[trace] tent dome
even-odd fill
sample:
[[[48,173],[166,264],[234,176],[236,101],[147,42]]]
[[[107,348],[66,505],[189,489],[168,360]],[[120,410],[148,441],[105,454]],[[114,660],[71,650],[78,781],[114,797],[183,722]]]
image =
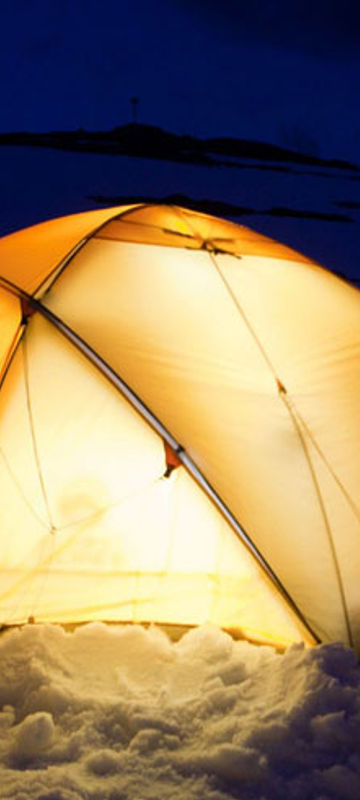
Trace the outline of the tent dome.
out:
[[[356,289],[294,251],[241,226],[181,208],[141,205],[89,212],[53,220],[6,237],[0,240],[0,506],[1,560],[0,618],[4,625],[29,620],[65,622],[98,620],[194,625],[208,620],[255,640],[283,643],[340,640],[360,647],[360,600],[358,584],[360,557],[360,295]]]

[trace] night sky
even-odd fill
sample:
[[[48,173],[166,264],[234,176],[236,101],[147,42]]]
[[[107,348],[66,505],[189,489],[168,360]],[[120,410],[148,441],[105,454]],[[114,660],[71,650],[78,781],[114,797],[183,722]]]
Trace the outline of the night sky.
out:
[[[107,129],[131,121],[130,97],[139,96],[139,121],[172,130],[201,136],[228,135],[269,141],[290,146],[299,139],[321,156],[337,156],[360,162],[360,115],[358,95],[360,72],[360,3],[356,0],[255,0],[248,4],[238,0],[126,0],[2,0],[0,9],[1,131],[25,130],[40,131],[78,128]]]

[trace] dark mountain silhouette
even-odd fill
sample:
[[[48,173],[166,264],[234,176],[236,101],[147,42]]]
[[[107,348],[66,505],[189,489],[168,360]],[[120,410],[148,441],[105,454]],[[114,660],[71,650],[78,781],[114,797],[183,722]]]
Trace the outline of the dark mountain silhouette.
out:
[[[271,162],[288,165],[306,165],[318,167],[332,167],[355,171],[360,169],[349,162],[337,159],[325,159],[300,153],[287,148],[263,142],[225,137],[205,139],[171,133],[155,126],[133,123],[105,131],[87,131],[82,128],[74,131],[55,131],[47,133],[14,132],[0,134],[0,145],[8,145],[43,147],[80,152],[87,152],[114,155],[123,155],[210,166],[242,167],[240,159]]]

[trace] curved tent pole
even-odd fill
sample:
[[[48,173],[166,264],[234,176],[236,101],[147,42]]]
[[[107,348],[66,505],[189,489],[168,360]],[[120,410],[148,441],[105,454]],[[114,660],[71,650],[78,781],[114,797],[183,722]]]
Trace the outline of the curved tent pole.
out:
[[[33,295],[36,298],[41,291],[46,284],[45,294],[49,291],[60,277],[73,259],[93,237],[97,236],[98,233],[111,222],[119,218],[124,217],[132,211],[146,207],[146,204],[136,204],[122,212],[117,212],[99,225],[95,227],[89,232],[68,252],[64,256],[54,267],[35,289]]]
[[[267,561],[223,500],[198,468],[193,460],[183,447],[172,435],[158,418],[119,375],[84,340],[55,314],[38,300],[7,279],[0,277],[0,284],[10,292],[25,302],[26,306],[39,313],[46,319],[70,341],[111,383],[129,402],[174,451],[179,460],[200,486],[231,526],[237,536],[252,554],[257,562],[277,589],[289,607],[311,636],[315,643],[320,643],[321,639],[312,628],[297,605]]]

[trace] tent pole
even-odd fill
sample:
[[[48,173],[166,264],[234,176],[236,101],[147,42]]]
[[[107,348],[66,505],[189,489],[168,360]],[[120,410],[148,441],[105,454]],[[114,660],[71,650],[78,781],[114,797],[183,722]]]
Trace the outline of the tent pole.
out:
[[[95,366],[130,403],[151,426],[172,448],[181,462],[221,513],[231,526],[237,536],[252,554],[257,562],[277,589],[292,611],[316,643],[321,642],[320,638],[311,627],[301,611],[276,574],[228,507],[198,468],[195,463],[182,446],[172,435],[158,418],[146,405],[123,379],[94,351],[92,347],[55,314],[38,300],[6,279],[1,277],[0,282],[13,294],[20,298],[47,320],[58,330]]]

